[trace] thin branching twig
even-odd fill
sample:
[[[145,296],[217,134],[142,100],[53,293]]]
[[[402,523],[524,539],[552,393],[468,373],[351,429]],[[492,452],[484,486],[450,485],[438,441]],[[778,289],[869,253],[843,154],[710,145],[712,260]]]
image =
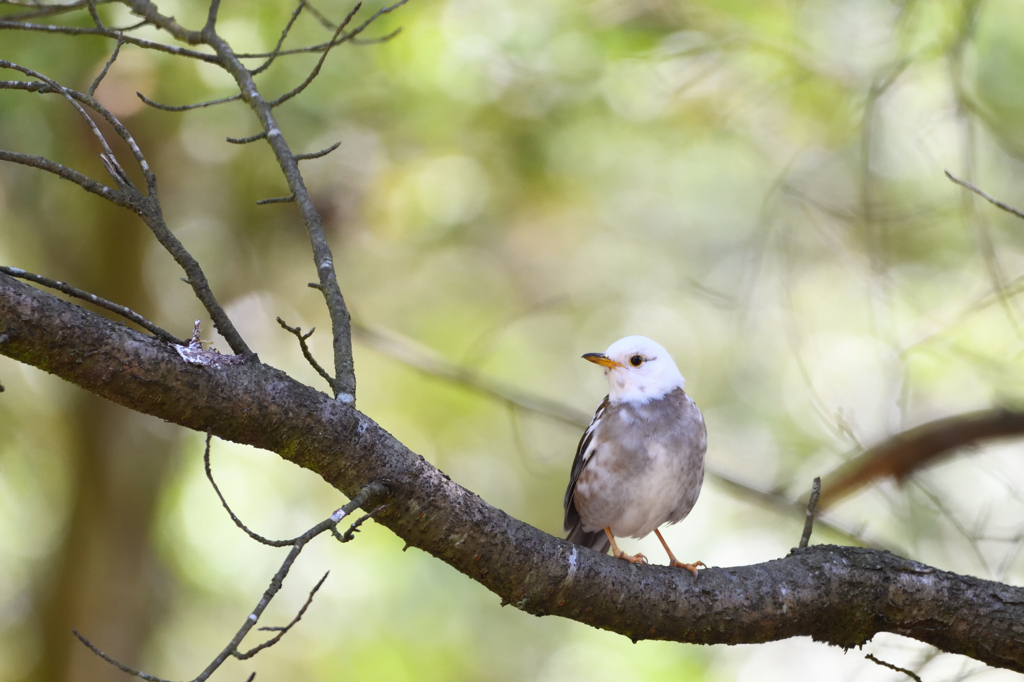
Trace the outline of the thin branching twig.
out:
[[[322,367],[313,356],[306,342],[315,331],[315,327],[311,328],[307,333],[303,334],[300,327],[290,327],[281,317],[277,317],[276,319],[280,326],[295,336],[299,342],[302,353],[306,360],[331,387],[333,390],[333,378]]]
[[[1019,218],[1024,219],[1024,212],[993,197],[984,191],[972,184],[955,176],[946,169],[945,176],[953,182],[963,187],[976,194],[997,207]]]
[[[119,31],[107,28],[52,25],[48,24],[36,24],[0,19],[0,30],[17,30],[76,36],[86,35],[107,37],[113,39],[123,38],[124,42],[143,48],[215,64],[220,64],[219,58],[215,55],[173,45],[169,45],[149,40],[123,34]],[[140,27],[148,22],[144,22],[135,27]]]
[[[879,659],[871,654],[867,654],[865,658],[879,665],[904,674],[911,678],[916,682],[922,682],[921,677],[914,672]]]
[[[117,314],[127,319],[150,332],[155,336],[175,345],[186,345],[186,341],[180,339],[130,309],[74,287],[64,282],[27,272],[19,268],[0,266],[0,272],[21,279],[34,282],[41,285],[58,290],[70,296],[87,301],[97,306]]]
[[[119,37],[111,54],[101,71],[94,80],[86,92],[90,96],[94,96],[96,90],[107,74],[110,68],[118,56],[121,48],[124,44],[123,38]]]
[[[204,453],[204,465],[207,476],[221,503],[235,524],[257,542],[273,547],[292,547],[255,607],[230,640],[192,682],[204,682],[229,658],[245,660],[278,643],[303,617],[329,574],[325,574],[313,587],[303,605],[287,625],[258,629],[276,632],[274,636],[246,651],[241,651],[240,644],[256,625],[266,609],[282,587],[292,566],[306,545],[317,536],[329,531],[344,542],[350,540],[364,521],[375,516],[387,506],[382,504],[352,524],[343,536],[337,530],[338,523],[372,499],[382,497],[387,491],[380,483],[372,483],[364,487],[345,505],[298,537],[286,540],[270,540],[250,530],[230,508],[214,480],[210,463],[210,454],[212,435],[207,432]],[[127,666],[101,650],[81,634],[74,632],[81,642],[101,658],[122,671],[150,682],[170,682]]]
[[[265,131],[243,138],[237,138],[227,137],[226,141],[231,144],[243,145],[258,141],[267,137],[267,133]]]
[[[76,2],[61,4],[49,4],[45,5],[34,3],[17,3],[5,2],[1,4],[25,7],[35,7],[36,9],[29,11],[18,13],[7,14],[2,17],[5,21],[22,21],[28,19],[33,19],[56,16],[79,10],[93,3],[104,4],[114,1],[112,0],[77,0]]]
[[[318,152],[299,154],[295,156],[296,161],[309,160],[320,158],[329,154],[338,148],[339,148],[342,143],[340,141]]]
[[[303,9],[307,7],[305,0],[300,0],[281,33],[273,50],[262,65],[251,70],[251,75],[255,76],[268,69],[280,54],[283,44]]]
[[[354,17],[361,7],[361,2],[357,2],[335,31],[330,42],[330,46],[322,52],[320,57],[311,72],[304,81],[294,88],[275,99],[268,102],[269,106],[273,109],[293,98],[305,90],[317,77],[330,52],[331,48],[338,43],[335,42]]]
[[[287,203],[293,203],[297,200],[294,195],[288,195],[290,196],[275,197],[258,200],[255,202],[258,206]]]
[[[214,100],[210,100],[197,103],[182,105],[167,105],[152,100],[137,91],[136,95],[146,104],[157,109],[170,112],[181,112],[204,108],[241,100],[241,95],[234,95]]]

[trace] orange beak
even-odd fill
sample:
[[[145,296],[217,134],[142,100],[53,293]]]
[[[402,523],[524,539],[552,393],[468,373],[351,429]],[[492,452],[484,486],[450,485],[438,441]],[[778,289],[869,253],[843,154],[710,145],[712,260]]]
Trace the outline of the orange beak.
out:
[[[589,353],[582,355],[582,358],[599,365],[609,368],[625,368],[625,366],[618,362],[611,359],[602,353]]]

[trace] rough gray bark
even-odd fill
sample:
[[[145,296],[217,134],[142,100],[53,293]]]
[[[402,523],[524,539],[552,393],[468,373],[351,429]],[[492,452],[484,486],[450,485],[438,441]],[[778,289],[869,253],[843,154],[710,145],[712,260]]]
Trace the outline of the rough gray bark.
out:
[[[268,449],[316,473],[349,497],[370,481],[386,485],[388,509],[376,519],[412,545],[430,553],[487,587],[506,602],[534,615],[559,615],[638,639],[662,639],[696,643],[756,643],[804,635],[845,648],[861,645],[878,632],[895,632],[997,666],[1024,673],[1024,589],[937,570],[885,552],[851,547],[814,546],[774,561],[751,566],[707,569],[695,580],[689,572],[658,566],[636,566],[566,543],[506,515],[452,481],[361,413],[255,360],[210,368],[185,363],[171,345],[124,327],[0,273],[0,353],[45,370],[123,406],[226,439]],[[383,500],[369,500],[370,509]]]

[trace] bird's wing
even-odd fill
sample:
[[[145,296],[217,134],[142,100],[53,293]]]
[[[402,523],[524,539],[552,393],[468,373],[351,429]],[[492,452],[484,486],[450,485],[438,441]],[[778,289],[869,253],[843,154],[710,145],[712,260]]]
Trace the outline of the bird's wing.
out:
[[[594,434],[609,403],[607,395],[597,409],[593,418],[580,440],[572,466],[570,478],[564,500],[565,517],[564,522],[564,530],[569,531],[575,527],[579,518],[574,502],[575,485],[582,471],[593,453],[590,448]]]

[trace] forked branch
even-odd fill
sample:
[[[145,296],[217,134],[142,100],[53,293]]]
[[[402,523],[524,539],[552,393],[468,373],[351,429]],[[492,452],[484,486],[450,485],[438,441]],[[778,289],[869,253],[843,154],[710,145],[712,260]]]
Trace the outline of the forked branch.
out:
[[[139,215],[160,243],[183,269],[195,294],[210,314],[212,321],[237,355],[252,355],[250,350],[217,300],[200,265],[167,226],[158,197],[156,177],[132,135],[118,119],[92,96],[63,86],[32,69],[1,59],[0,67],[17,71],[37,80],[31,81],[0,81],[0,89],[20,90],[42,94],[59,94],[74,107],[87,122],[104,151],[100,156],[105,167],[118,186],[116,190],[47,158],[0,150],[0,159],[46,170]],[[86,112],[86,108],[96,113],[108,123],[129,148],[146,182],[147,194],[143,194],[130,181],[95,122]]]
[[[204,453],[204,463],[206,474],[221,503],[235,524],[257,542],[272,547],[292,547],[273,577],[262,597],[229,642],[192,682],[204,682],[229,658],[245,660],[278,643],[303,617],[326,578],[327,573],[312,587],[305,602],[287,625],[258,628],[264,631],[273,631],[275,635],[245,651],[240,649],[243,640],[256,625],[266,609],[282,587],[293,564],[308,543],[325,532],[329,531],[344,542],[350,540],[361,524],[385,509],[387,505],[380,505],[354,522],[343,536],[337,530],[338,523],[371,500],[381,498],[388,492],[383,485],[375,483],[365,486],[345,505],[301,535],[287,540],[270,540],[250,530],[231,509],[213,478],[210,457],[211,436],[208,431]],[[73,632],[79,640],[99,657],[126,673],[151,682],[171,682],[138,670],[126,665],[103,651],[78,632]]]

